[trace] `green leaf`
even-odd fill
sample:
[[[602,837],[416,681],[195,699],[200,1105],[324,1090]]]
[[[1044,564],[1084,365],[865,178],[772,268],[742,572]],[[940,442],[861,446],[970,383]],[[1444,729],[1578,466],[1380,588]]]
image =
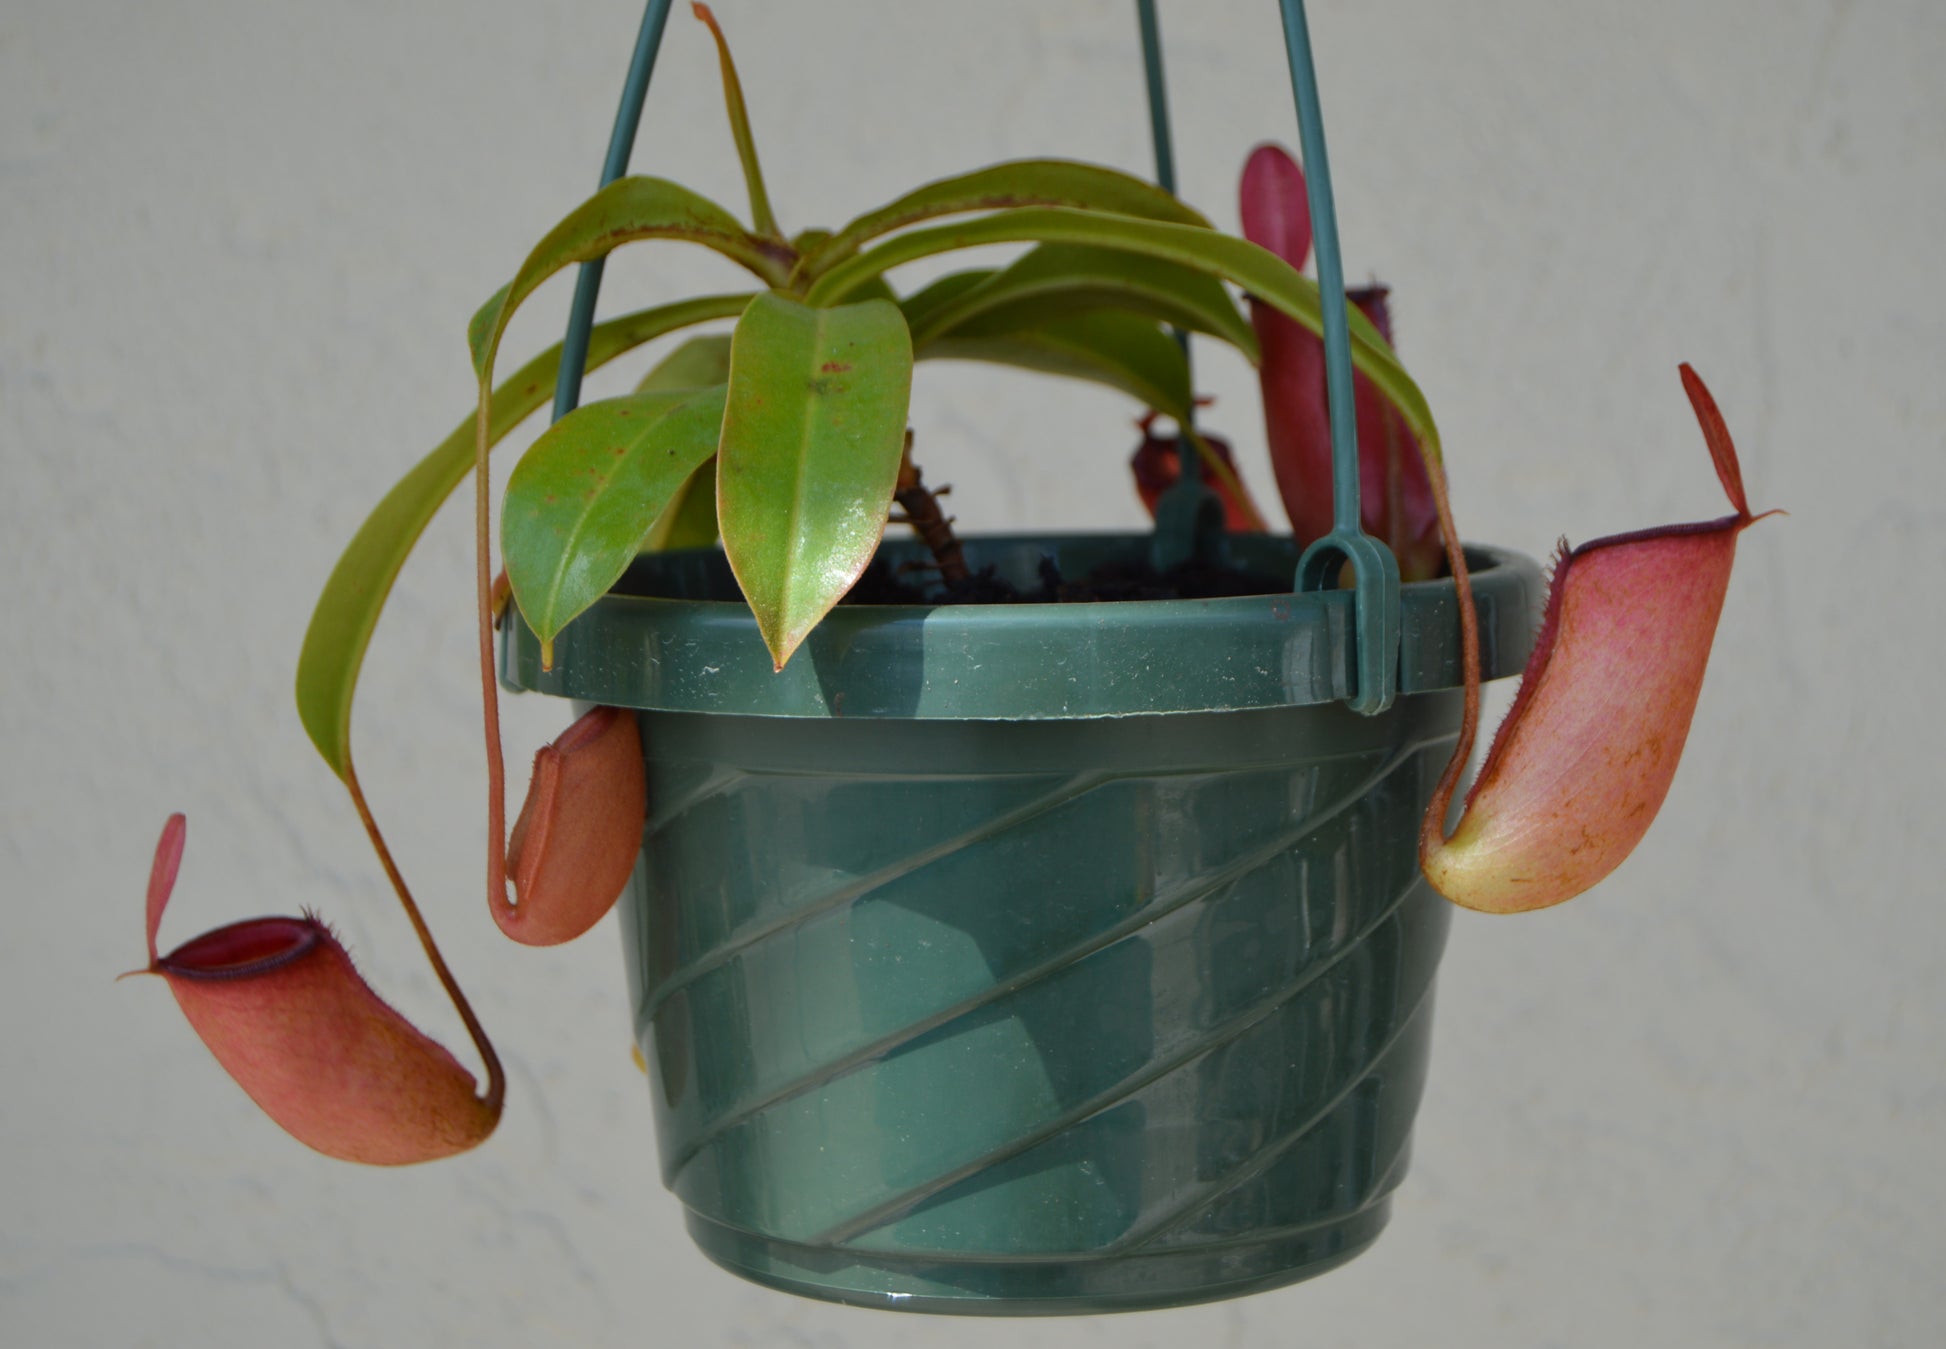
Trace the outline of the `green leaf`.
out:
[[[350,773],[350,714],[362,661],[392,585],[431,517],[474,465],[476,419],[470,413],[449,436],[405,476],[369,514],[338,561],[319,598],[305,636],[297,670],[296,699],[301,722],[323,758],[342,779]],[[740,314],[750,295],[709,296],[622,316],[596,326],[591,332],[587,366],[590,371],[661,335],[690,325]],[[552,397],[561,355],[558,345],[527,363],[492,392],[489,416],[489,443],[495,443]]]
[[[833,237],[831,231],[823,229],[806,229],[793,238],[790,245],[800,257],[796,276],[816,267],[816,260]],[[872,298],[883,298],[898,304],[899,299],[890,286],[881,280],[881,284],[858,287],[847,299],[856,301]]]
[[[1008,242],[1070,243],[1119,249],[1188,266],[1231,281],[1315,333],[1322,329],[1317,285],[1270,252],[1243,239],[1210,230],[1073,209],[1028,207],[902,235],[831,269],[809,288],[808,303],[831,303],[844,297],[857,285],[902,263],[961,248]],[[1439,437],[1426,400],[1377,329],[1354,306],[1346,305],[1354,364],[1398,411],[1432,463],[1441,461]]]
[[[1153,321],[1127,312],[1096,310],[1048,320],[1029,328],[1004,328],[989,318],[975,319],[931,341],[917,352],[919,359],[962,359],[983,361],[1099,383],[1126,392],[1144,404],[1183,421],[1191,418],[1192,390],[1186,357],[1177,342]]]
[[[1087,309],[1117,308],[1159,319],[1176,327],[1220,337],[1238,348],[1255,363],[1259,356],[1255,331],[1218,280],[1207,272],[1121,250],[1066,244],[1047,244],[1030,251],[980,285],[962,292],[952,302],[938,305],[911,327],[916,348],[976,316],[993,315],[1001,326],[1022,327]]]
[[[895,305],[899,304],[899,298],[889,282],[879,277],[877,284],[869,283],[859,286],[844,297],[847,303],[856,303],[871,299],[881,299]]]
[[[609,590],[637,554],[644,535],[698,466],[716,451],[727,389],[722,385],[698,391],[644,393],[588,404],[557,421],[524,455],[508,482],[500,527],[503,557],[515,601],[542,644],[543,666],[551,664],[552,641],[566,625]]]
[[[472,318],[468,333],[475,371],[483,382],[489,379],[493,360],[506,325],[519,305],[544,281],[568,265],[600,258],[626,243],[653,238],[677,239],[707,246],[744,265],[771,286],[783,283],[791,256],[786,245],[754,237],[722,207],[666,179],[639,176],[621,178],[597,191],[553,228],[530,253],[510,283],[490,298]]]
[[[909,329],[915,332],[921,327],[929,324],[932,315],[997,274],[996,269],[987,268],[962,271],[945,275],[898,301],[907,321]]]
[[[1174,417],[1188,417],[1192,397],[1188,365],[1179,346],[1152,322],[1128,310],[1102,309],[1064,316],[1058,313],[1034,315],[1007,305],[967,319],[942,333],[933,318],[1001,274],[993,269],[972,269],[942,276],[901,302],[914,338],[916,359],[959,359],[981,361],[1085,380],[1114,388]],[[923,341],[915,335],[922,330],[937,334]],[[1118,254],[1126,260],[1144,261],[1130,254]]]
[[[693,471],[670,500],[642,540],[641,552],[655,552],[708,547],[717,540],[715,489],[716,466],[713,454]],[[731,337],[726,333],[693,337],[670,353],[639,382],[637,392],[692,390],[724,384],[728,381]]]
[[[694,470],[674,495],[643,539],[640,552],[656,552],[706,548],[714,544],[718,537],[716,491],[716,459],[713,455]]]
[[[750,197],[754,230],[759,234],[774,238],[782,237],[768,199],[754,143],[743,93],[727,40],[711,9],[706,4],[697,4],[692,7],[696,15],[710,30],[718,48],[721,79],[727,112]]]
[[[726,384],[728,379],[731,338],[728,332],[691,337],[671,351],[639,381],[635,391],[641,393],[699,389]],[[746,307],[749,297],[743,297]]]
[[[1101,166],[1064,160],[1023,160],[999,164],[930,183],[850,222],[820,248],[804,274],[812,279],[855,254],[861,245],[885,234],[943,216],[1026,206],[1057,206],[1208,227],[1207,219],[1153,183]]]
[[[913,365],[909,334],[898,308],[884,299],[818,310],[772,292],[753,299],[734,333],[728,403],[719,453],[718,510],[725,553],[779,670],[804,638],[849,589],[870,561],[885,527],[902,453]]]

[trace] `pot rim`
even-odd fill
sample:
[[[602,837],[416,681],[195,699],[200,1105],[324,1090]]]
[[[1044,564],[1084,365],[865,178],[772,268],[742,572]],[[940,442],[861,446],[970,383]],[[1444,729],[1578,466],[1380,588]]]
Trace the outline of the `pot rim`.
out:
[[[1303,706],[1343,700],[1353,685],[1352,597],[1349,591],[1267,594],[1231,598],[977,605],[862,605],[837,607],[815,629],[782,672],[775,672],[750,610],[737,593],[720,549],[643,555],[613,591],[556,636],[554,668],[541,670],[539,641],[522,620],[502,625],[500,676],[505,687],[646,710],[825,719],[863,717],[962,720],[1056,720]],[[1544,587],[1539,567],[1511,550],[1468,544],[1485,679],[1516,673],[1525,664]],[[1404,696],[1460,686],[1457,598],[1450,578],[1402,586],[1399,691]],[[1103,560],[1146,556],[1150,535],[1126,533],[973,535],[963,539],[968,563],[1031,585],[1044,555],[1075,575]],[[1228,540],[1237,563],[1252,570],[1294,575],[1299,550],[1289,536],[1235,535]],[[928,556],[915,540],[887,540],[880,553],[892,565]]]

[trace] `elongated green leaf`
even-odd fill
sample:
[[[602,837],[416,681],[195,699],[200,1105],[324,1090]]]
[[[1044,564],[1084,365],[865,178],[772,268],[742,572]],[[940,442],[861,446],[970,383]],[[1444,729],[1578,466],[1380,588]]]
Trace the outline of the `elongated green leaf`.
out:
[[[859,286],[845,297],[846,303],[857,303],[870,299],[882,299],[895,305],[899,304],[899,298],[891,284],[880,277],[879,284],[867,284]]]
[[[727,332],[692,337],[672,350],[637,383],[636,392],[643,393],[701,389],[726,384],[728,379],[731,338]]]
[[[486,382],[505,326],[519,305],[542,283],[566,266],[603,257],[621,245],[652,238],[674,239],[705,245],[744,265],[771,286],[783,283],[792,256],[786,245],[753,236],[723,208],[684,187],[664,179],[638,176],[618,179],[599,190],[556,225],[530,253],[510,283],[486,301],[470,322],[468,336],[476,374]]]
[[[750,197],[753,225],[758,234],[776,238],[782,237],[770,205],[755,148],[742,88],[726,38],[709,5],[697,4],[693,6],[695,14],[710,30],[718,49],[720,72],[727,112]]]
[[[1066,244],[1047,244],[1031,250],[983,283],[930,311],[912,330],[915,347],[979,315],[993,315],[1003,327],[1031,327],[1043,319],[1069,315],[1085,309],[1117,308],[1152,317],[1181,328],[1222,337],[1255,362],[1259,356],[1256,333],[1217,278],[1207,272],[1121,250]]]
[[[986,268],[968,270],[945,275],[898,301],[910,330],[916,333],[921,327],[929,326],[932,315],[997,274],[996,269]]]
[[[641,542],[641,552],[654,552],[707,547],[717,540],[715,489],[716,467],[713,455],[695,468],[674,494]],[[698,389],[728,383],[731,336],[726,333],[693,337],[672,351],[638,383],[637,392],[663,392]]]
[[[1097,310],[1049,320],[1030,328],[1005,328],[984,318],[973,320],[930,341],[918,351],[918,359],[961,359],[982,361],[1090,381],[1123,391],[1145,404],[1180,420],[1190,419],[1192,393],[1188,365],[1180,345],[1151,319],[1112,310]]]
[[[1024,314],[1008,306],[968,319],[942,333],[931,318],[999,274],[995,269],[973,269],[943,276],[902,301],[919,360],[958,359],[987,362],[1090,381],[1125,392],[1147,405],[1177,417],[1188,416],[1192,394],[1187,363],[1180,348],[1151,321],[1124,310],[1102,309],[1069,316]],[[936,334],[922,341],[915,335],[922,329]]]
[[[805,266],[805,275],[813,278],[855,254],[864,243],[888,233],[943,216],[1024,206],[1057,206],[1208,227],[1207,219],[1152,183],[1102,166],[1063,160],[1023,160],[999,164],[930,183],[856,219],[823,244]]]
[[[718,539],[716,492],[716,459],[713,454],[693,471],[670,500],[642,540],[640,552],[659,552],[710,547]]]
[[[702,390],[636,394],[586,405],[553,424],[524,455],[508,482],[502,516],[502,555],[516,603],[542,644],[543,665],[551,664],[552,640],[566,625],[609,590],[637,554],[645,534],[699,464],[715,453],[727,389],[721,385]]]
[[[1007,242],[1071,243],[1120,249],[1189,266],[1229,280],[1314,332],[1322,331],[1317,285],[1268,251],[1248,241],[1209,230],[1109,214],[1052,207],[1028,207],[901,235],[832,268],[808,290],[807,301],[826,305],[842,299],[858,284],[908,261],[966,247]],[[1347,305],[1353,362],[1400,414],[1430,460],[1438,463],[1441,453],[1437,429],[1423,395],[1399,363],[1389,344],[1355,307]]]
[[[336,564],[316,604],[297,665],[296,698],[300,719],[320,754],[342,779],[350,770],[350,717],[359,671],[372,634],[397,575],[435,511],[465,477],[474,462],[475,419],[471,413],[391,490],[365,520]],[[591,333],[587,366],[591,370],[661,335],[690,325],[740,314],[750,295],[709,296],[622,316],[596,326]],[[524,365],[493,392],[489,416],[489,443],[495,443],[552,397],[561,353],[558,345]]]
[[[903,447],[912,370],[910,337],[898,308],[884,299],[818,310],[770,292],[754,298],[734,331],[728,404],[719,454],[718,514],[726,556],[778,669],[865,569],[885,528]]]

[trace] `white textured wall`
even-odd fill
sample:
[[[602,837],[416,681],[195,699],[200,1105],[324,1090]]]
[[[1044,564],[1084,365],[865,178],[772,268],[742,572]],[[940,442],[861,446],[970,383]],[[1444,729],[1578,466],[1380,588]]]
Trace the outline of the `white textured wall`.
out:
[[[1401,346],[1443,421],[1466,532],[1526,549],[1723,509],[1673,369],[1689,358],[1710,378],[1739,437],[1754,501],[1794,512],[1747,535],[1689,755],[1657,830],[1625,871],[1575,906],[1521,921],[1460,917],[1445,968],[1437,1054],[1413,1171],[1379,1247],[1321,1282],[1223,1306],[1113,1320],[927,1324],[801,1302],[738,1283],[691,1252],[653,1170],[647,1096],[631,1066],[613,925],[562,952],[513,950],[479,912],[479,796],[465,519],[443,515],[376,640],[357,732],[367,785],[513,1072],[500,1134],[465,1160],[389,1174],[324,1162],[285,1139],[221,1076],[156,983],[110,979],[142,959],[139,891],[163,815],[188,811],[192,845],[165,942],[252,913],[316,905],[346,934],[377,986],[449,1040],[457,1036],[331,777],[313,758],[290,706],[291,665],[317,586],[372,499],[467,407],[463,322],[545,225],[593,185],[637,14],[627,2],[10,0],[0,11],[0,578],[11,645],[0,680],[0,1340],[10,1345],[991,1345],[1921,1345],[1945,1323],[1946,941],[1937,853],[1946,341],[1939,223],[1946,208],[1946,10],[1932,0],[1315,4],[1349,270],[1395,285]],[[786,222],[830,222],[925,177],[1000,157],[1055,151],[1142,169],[1148,156],[1128,3],[722,3]],[[1122,470],[1130,407],[1021,376],[928,370],[915,409],[928,467],[970,526],[1134,524]],[[1186,195],[1231,225],[1233,172],[1253,140],[1292,134],[1287,88],[1269,0],[1164,4]],[[740,204],[702,30],[673,18],[636,163]],[[611,299],[643,302],[723,279],[700,251],[663,248],[611,265]],[[1211,355],[1203,371],[1254,474],[1260,438],[1244,371]],[[527,351],[557,329],[566,289],[545,292],[508,346]],[[514,709],[514,763],[564,718],[530,700]]]

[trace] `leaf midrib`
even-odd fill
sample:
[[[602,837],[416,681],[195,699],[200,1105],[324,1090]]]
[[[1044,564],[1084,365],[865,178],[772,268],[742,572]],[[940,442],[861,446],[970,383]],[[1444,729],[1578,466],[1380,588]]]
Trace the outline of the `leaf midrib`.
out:
[[[806,483],[809,479],[808,460],[813,438],[812,429],[822,408],[824,395],[820,393],[812,402],[800,427],[788,524],[785,536],[785,572],[788,594],[786,606],[789,628],[794,630],[798,621],[796,613],[800,576],[800,520],[803,513]],[[803,373],[807,383],[824,361],[823,343],[827,329],[827,310],[813,310],[814,324],[811,346],[811,370]],[[788,638],[793,633],[786,631],[782,636]]]

